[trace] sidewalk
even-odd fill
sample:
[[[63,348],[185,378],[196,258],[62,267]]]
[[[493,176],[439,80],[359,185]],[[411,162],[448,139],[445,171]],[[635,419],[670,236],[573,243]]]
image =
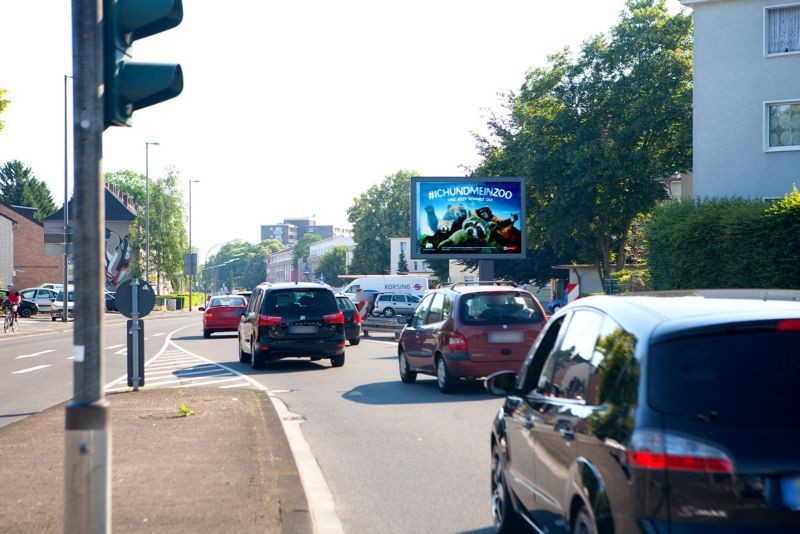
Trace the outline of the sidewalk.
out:
[[[112,477],[112,532],[183,533],[214,532],[273,532],[302,533],[313,532],[311,515],[291,451],[272,403],[265,393],[248,389],[183,388],[143,390],[105,396],[111,405]],[[64,472],[65,405],[61,404],[0,429],[0,533],[63,532]],[[191,416],[177,415],[182,402],[194,412]]]

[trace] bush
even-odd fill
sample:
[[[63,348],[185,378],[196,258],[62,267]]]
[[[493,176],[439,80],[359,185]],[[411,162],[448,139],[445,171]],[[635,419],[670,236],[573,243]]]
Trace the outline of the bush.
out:
[[[781,200],[768,204],[758,200],[731,199],[698,201],[669,201],[658,206],[645,227],[647,246],[646,259],[650,275],[650,287],[657,290],[719,288],[777,288],[800,289],[800,222],[800,193],[796,188]]]

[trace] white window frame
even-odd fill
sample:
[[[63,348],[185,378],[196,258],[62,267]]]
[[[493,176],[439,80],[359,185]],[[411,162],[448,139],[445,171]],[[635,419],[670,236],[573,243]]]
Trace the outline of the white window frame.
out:
[[[768,11],[784,8],[796,7],[800,7],[800,2],[767,6],[763,7],[763,54],[765,58],[770,58],[794,55],[800,54],[800,50],[796,51],[772,53],[768,52],[769,35],[768,20]]]
[[[800,151],[800,144],[796,145],[777,147],[771,147],[769,144],[769,108],[771,105],[782,104],[800,104],[800,97],[793,99],[787,99],[771,101],[765,101],[762,108],[763,120],[762,126],[763,144],[763,152],[777,152]]]

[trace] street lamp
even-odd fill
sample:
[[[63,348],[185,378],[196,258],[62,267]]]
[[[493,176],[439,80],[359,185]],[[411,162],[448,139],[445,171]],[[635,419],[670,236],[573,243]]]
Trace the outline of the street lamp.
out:
[[[150,271],[149,267],[150,255],[150,224],[149,201],[150,200],[149,193],[149,145],[159,146],[160,142],[153,142],[147,141],[146,143],[146,205],[145,210],[146,224],[146,263],[145,278],[147,283],[150,284]]]
[[[189,183],[189,277],[189,311],[192,312],[192,303],[194,271],[196,264],[197,263],[192,261],[192,195],[192,183],[198,183],[200,180],[190,180]]]
[[[68,198],[68,114],[68,85],[67,80],[74,77],[65,74],[64,77],[64,211],[63,215],[64,223],[64,255],[63,280],[64,294],[67,295],[68,283],[68,263],[70,242]],[[66,303],[62,312],[62,321],[67,323],[68,317],[68,312]]]

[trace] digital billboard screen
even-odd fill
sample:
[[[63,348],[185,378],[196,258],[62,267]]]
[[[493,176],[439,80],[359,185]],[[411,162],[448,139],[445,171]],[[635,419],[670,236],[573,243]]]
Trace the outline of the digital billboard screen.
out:
[[[525,257],[525,207],[524,180],[519,178],[439,178],[415,177],[411,179],[411,259],[509,259]]]

